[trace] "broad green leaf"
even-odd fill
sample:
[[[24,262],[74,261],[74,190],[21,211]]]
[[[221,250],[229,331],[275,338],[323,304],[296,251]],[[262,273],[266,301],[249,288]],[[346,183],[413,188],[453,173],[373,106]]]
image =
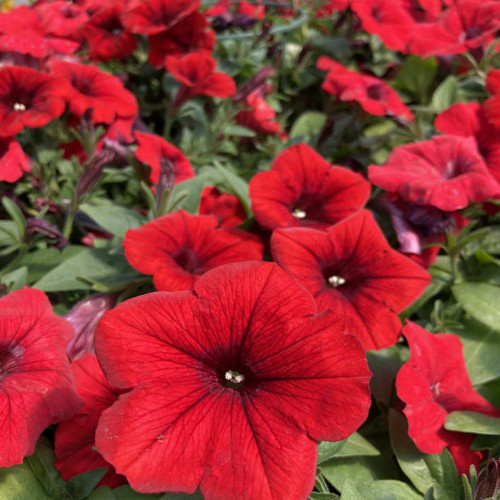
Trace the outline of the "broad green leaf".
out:
[[[221,177],[223,185],[227,188],[227,190],[239,198],[247,213],[251,213],[251,202],[250,202],[248,186],[247,182],[226,168],[219,164],[216,164],[214,167]]]
[[[456,299],[463,307],[469,315],[495,330],[500,331],[500,287],[495,286],[487,283],[480,283],[466,282],[453,286],[452,291]]]
[[[238,137],[256,137],[256,132],[248,128],[238,125],[229,123],[225,125],[222,129],[222,133],[229,136]]]
[[[427,102],[430,88],[437,74],[438,69],[436,59],[434,58],[422,59],[416,56],[407,57],[398,74],[396,82],[397,87],[410,93],[414,96],[418,98],[421,103]]]
[[[71,478],[67,483],[67,487],[72,499],[77,500],[85,500],[97,486],[107,472],[108,468],[100,468],[102,469],[91,470],[77,475]]]
[[[99,291],[109,290],[110,291],[122,289],[131,283],[140,279],[141,275],[132,269],[122,254],[112,253],[107,249],[93,249],[88,248],[71,257],[49,272],[40,280],[33,285],[36,288],[49,292],[92,289],[101,284]]]
[[[159,500],[203,500],[203,496],[198,492],[197,492],[193,494],[182,494],[167,493],[162,496]]]
[[[324,493],[314,492],[310,494],[309,499],[312,500],[338,500],[340,497],[338,495],[326,493]]]
[[[459,91],[458,81],[454,75],[450,75],[438,86],[433,95],[432,100],[432,104],[436,111],[439,113],[447,109],[452,105],[458,101],[458,89]]]
[[[323,441],[319,443],[318,448],[318,458],[317,463],[319,464],[337,456],[339,452],[346,443],[346,440],[336,442],[331,442]]]
[[[483,435],[500,435],[500,418],[492,417],[478,413],[467,411],[458,411],[450,413],[446,418],[445,425],[445,429],[452,431],[478,434]]]
[[[9,291],[13,291],[18,290],[27,284],[28,274],[28,269],[26,266],[22,266],[0,277],[0,282],[7,286]]]
[[[391,441],[398,463],[405,474],[419,491],[424,494],[433,486],[434,500],[457,500],[459,496],[459,486],[456,468],[448,451],[444,450],[441,454],[424,454],[420,452],[408,435],[406,418],[395,410],[390,410],[389,416]]]
[[[0,247],[11,246],[19,243],[19,238],[16,223],[11,220],[0,220]]]
[[[205,186],[210,185],[210,176],[201,174],[191,179],[189,179],[174,186],[170,203],[170,207],[174,207],[174,211],[182,209],[188,212],[194,214],[198,212],[202,190]]]
[[[327,120],[326,114],[322,112],[312,111],[307,111],[309,112],[302,113],[295,121],[292,126],[290,133],[290,140],[297,139],[310,143],[320,134],[324,127]]]
[[[380,455],[380,451],[367,440],[359,433],[355,432],[350,437],[345,440],[345,444],[341,447],[336,457],[368,456],[376,456]]]
[[[392,480],[381,480],[358,484],[357,488],[364,499],[369,500],[423,500],[423,495],[418,493],[407,484],[400,481]]]
[[[459,335],[464,347],[464,356],[468,371],[472,382],[476,387],[482,385],[500,378],[500,364],[498,361],[500,358],[500,331],[493,330],[477,320],[472,319],[464,321],[462,326],[453,330],[453,332]]]
[[[365,499],[360,493],[353,482],[351,482],[348,478],[344,483],[342,488],[341,499],[342,500],[365,500]]]
[[[160,495],[152,494],[142,494],[135,492],[130,486],[126,485],[114,489],[113,492],[115,500],[160,500],[164,498]]]
[[[105,486],[103,486],[94,491],[88,498],[87,500],[116,500],[116,498],[113,493],[113,492],[109,487]]]
[[[140,227],[146,222],[145,218],[137,212],[127,208],[115,205],[103,205],[99,206],[83,205],[80,209],[92,219],[103,229],[118,238],[123,239],[128,229]]]

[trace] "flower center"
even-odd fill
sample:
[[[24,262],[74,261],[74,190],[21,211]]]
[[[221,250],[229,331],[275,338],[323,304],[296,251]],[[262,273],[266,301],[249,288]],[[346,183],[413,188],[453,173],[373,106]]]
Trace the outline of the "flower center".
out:
[[[307,213],[303,210],[302,209],[297,207],[293,210],[292,215],[293,215],[298,219],[305,219],[307,215]]]
[[[431,394],[435,397],[433,398],[438,398],[440,394],[441,390],[441,384],[442,383],[438,382],[435,384],[431,385],[430,390],[431,390]]]
[[[13,107],[14,111],[24,111],[26,110],[26,106],[22,103],[17,102],[13,104]]]
[[[337,288],[345,284],[346,282],[346,280],[342,277],[335,275],[328,277],[328,281],[333,288]]]
[[[16,368],[19,360],[22,356],[25,350],[22,346],[18,345],[10,345],[0,344],[0,380],[5,377],[9,375],[12,370]]]
[[[240,372],[233,370],[227,370],[224,375],[224,386],[231,389],[238,391],[242,389],[245,384],[245,376]]]

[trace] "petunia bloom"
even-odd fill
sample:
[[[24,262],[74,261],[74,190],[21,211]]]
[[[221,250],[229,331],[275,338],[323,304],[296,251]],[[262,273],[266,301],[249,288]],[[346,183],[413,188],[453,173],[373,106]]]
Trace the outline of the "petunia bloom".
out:
[[[282,127],[276,120],[276,112],[266,101],[264,97],[265,91],[260,87],[249,93],[245,98],[243,103],[247,109],[240,112],[236,115],[235,119],[237,123],[254,131],[259,134],[272,134],[277,135],[282,133]]]
[[[71,336],[72,330],[69,323],[53,314],[49,300],[43,292],[33,289],[23,289],[12,293],[0,299],[0,322],[2,326],[0,330],[0,413],[2,424],[0,431],[0,467],[7,467],[22,463],[24,457],[33,454],[36,443],[42,432],[50,425],[70,418],[78,412],[81,402],[73,386],[73,379],[64,346]]]
[[[166,69],[172,74],[173,78],[182,84],[177,94],[174,105],[179,106],[191,98],[197,96],[208,96],[222,98],[226,98],[232,96],[236,91],[236,86],[234,80],[227,74],[215,71],[216,67],[216,61],[208,54],[204,52],[194,52],[181,57],[167,56],[165,63]]]
[[[444,133],[465,137],[474,137],[478,150],[484,159],[488,168],[497,181],[500,182],[500,138],[498,133],[494,126],[488,121],[484,107],[479,103],[472,102],[468,103],[458,103],[453,105],[441,113],[436,117],[435,124],[436,129]]]
[[[487,45],[493,41],[499,28],[498,18],[500,14],[500,3],[493,1],[461,0],[456,2],[449,8],[434,22],[417,24],[412,30],[410,44],[410,52],[426,57],[433,55],[460,54]]]
[[[149,61],[152,66],[158,69],[164,66],[166,56],[182,56],[194,52],[205,52],[210,55],[215,45],[215,33],[209,29],[209,24],[204,15],[198,12],[194,12],[181,20],[170,29],[149,37],[149,44],[150,48],[149,57]]]
[[[51,29],[47,27],[47,21],[42,19],[37,10],[24,5],[17,7],[6,13],[0,13],[0,51],[5,52],[16,52],[38,58],[44,58],[56,54],[62,54],[69,55],[74,53],[80,46],[79,42],[65,38],[57,37],[50,34]]]
[[[126,479],[115,472],[113,468],[95,449],[95,432],[102,412],[112,406],[124,391],[113,388],[107,381],[95,356],[88,354],[71,365],[77,391],[84,403],[79,413],[71,419],[59,425],[55,434],[55,452],[57,460],[54,464],[65,480],[69,480],[76,475],[101,468],[108,468],[107,472],[99,484],[108,486],[112,488],[126,484]]]
[[[135,152],[136,159],[146,164],[151,168],[150,177],[151,183],[155,184],[159,181],[162,168],[162,164],[169,168],[173,177],[173,185],[191,178],[195,175],[193,168],[188,158],[183,154],[181,150],[158,135],[148,133],[136,132],[134,133],[137,143],[137,148]]]
[[[325,231],[307,228],[293,228],[276,230],[272,235],[271,244],[273,257],[285,270],[300,281],[312,294],[321,310],[328,308],[345,316],[347,330],[359,336],[366,350],[379,349],[394,345],[401,333],[401,325],[397,314],[401,312],[421,295],[430,281],[428,273],[409,259],[391,248],[370,212],[365,210],[330,227]]]
[[[500,70],[493,70],[488,73],[486,81],[486,85],[488,92],[493,95],[484,103],[484,107],[487,120],[498,130],[500,127]]]
[[[122,18],[124,24],[130,32],[140,34],[151,36],[172,28],[176,24],[184,18],[198,9],[200,5],[199,0],[146,0],[133,5],[123,13]]]
[[[123,0],[113,0],[96,11],[82,28],[81,33],[89,48],[89,56],[92,60],[105,62],[114,59],[122,60],[132,54],[137,47],[137,43],[133,34],[126,31],[122,23],[121,18],[125,5]]]
[[[398,1],[391,0],[350,0],[351,9],[357,14],[361,21],[363,29],[372,34],[377,35],[387,47],[393,50],[405,51],[409,37],[415,24],[413,19]]]
[[[130,229],[126,234],[123,244],[128,262],[139,272],[153,276],[154,285],[158,290],[169,291],[186,290],[191,289],[202,274],[215,267],[229,263],[263,259],[263,246],[259,239],[254,235],[238,230],[217,229],[219,222],[216,216],[195,216],[182,210],[164,216],[136,229]]]
[[[46,32],[54,36],[65,38],[72,40],[80,40],[79,28],[88,20],[88,15],[79,5],[60,0],[57,1],[45,3],[38,5],[34,8],[40,19],[40,24]]]
[[[247,214],[240,200],[235,196],[228,193],[221,192],[217,187],[206,186],[201,195],[199,211],[200,215],[215,215],[219,220],[219,227],[224,228],[235,228],[247,220]]]
[[[448,135],[446,136],[434,136],[431,140],[400,146],[394,149],[384,166],[369,166],[369,177],[372,183],[387,191],[398,193],[403,200],[420,205],[430,205],[445,211],[453,211],[467,207],[470,202],[481,203],[492,197],[500,194],[500,186],[488,170],[477,148],[475,139]]]
[[[256,219],[261,225],[268,229],[283,227],[306,226],[324,228],[345,218],[362,209],[370,196],[370,184],[361,176],[345,168],[331,165],[305,143],[288,148],[277,156],[273,163],[270,171],[259,173],[253,177],[250,183],[250,197],[252,201],[252,209]]]
[[[92,109],[92,122],[110,124],[118,118],[131,118],[137,116],[138,106],[134,95],[125,89],[121,81],[116,77],[90,65],[71,63],[53,59],[48,65],[52,74],[65,78],[71,85],[69,100],[70,111],[78,118],[82,117],[87,110]]]
[[[355,337],[344,332],[342,321],[330,311],[318,315],[311,295],[275,263],[246,263],[223,266],[208,273],[197,282],[194,291],[149,294],[124,302],[104,317],[97,331],[96,348],[101,366],[110,383],[117,387],[133,389],[102,414],[96,434],[97,449],[130,483],[135,490],[145,493],[169,491],[192,493],[199,487],[205,500],[304,500],[314,487],[318,440],[339,441],[354,432],[366,418],[370,402],[368,382],[370,374],[362,347]]]
[[[67,83],[62,79],[25,67],[5,67],[0,69],[0,137],[7,137],[14,136],[25,128],[34,128],[41,127],[58,117],[65,111],[69,90]]]
[[[14,182],[21,178],[24,173],[31,171],[30,161],[24,152],[20,144],[13,137],[8,137],[6,138],[0,138],[0,182]]]
[[[406,404],[404,412],[408,420],[410,436],[421,451],[425,453],[440,453],[445,447],[449,447],[460,472],[468,473],[470,464],[478,465],[482,458],[481,453],[470,451],[472,435],[448,431],[443,427],[448,414],[454,411],[471,411],[493,416],[500,417],[500,409],[496,408],[473,389],[464,360],[462,344],[458,336],[444,333],[432,334],[418,325],[408,321],[403,331],[410,348],[410,357],[408,362],[404,364],[397,375],[396,386],[398,395]]]
[[[327,57],[323,56],[318,59],[317,64],[318,69],[328,72],[322,85],[323,90],[332,95],[337,96],[339,100],[346,102],[354,101],[359,103],[366,112],[378,116],[394,116],[412,121],[413,119],[413,114],[410,110],[402,101],[397,92],[388,85],[382,80],[376,77],[361,74],[350,70],[338,63]]]

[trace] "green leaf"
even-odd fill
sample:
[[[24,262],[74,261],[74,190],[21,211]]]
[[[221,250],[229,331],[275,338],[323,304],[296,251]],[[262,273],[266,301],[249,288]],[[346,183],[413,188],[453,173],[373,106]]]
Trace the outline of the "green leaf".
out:
[[[459,496],[459,486],[456,468],[448,451],[444,450],[441,454],[424,454],[419,451],[409,436],[406,418],[398,412],[391,409],[389,413],[390,433],[391,443],[398,462],[405,475],[409,478],[418,491],[424,494],[433,486],[434,500],[457,500]]]
[[[452,105],[458,101],[458,89],[459,91],[458,81],[454,75],[450,75],[438,86],[433,95],[432,100],[432,104],[436,111],[439,113],[447,109]]]
[[[256,137],[256,132],[248,128],[238,125],[229,123],[222,127],[222,133],[228,136],[237,137]]]
[[[28,274],[28,269],[26,266],[22,266],[2,276],[1,277],[0,282],[7,286],[9,291],[13,291],[21,289],[25,285],[27,284]]]
[[[69,480],[67,486],[73,500],[85,500],[97,486],[107,472],[107,468],[98,469],[89,471],[76,475]]]
[[[249,196],[248,184],[240,177],[218,163],[213,166],[221,176],[223,184],[227,189],[231,193],[238,197],[245,209],[250,215],[251,211],[251,204]]]
[[[368,500],[422,500],[423,496],[411,488],[408,484],[395,480],[380,480],[376,481],[368,482],[357,485],[357,488],[362,497]],[[458,496],[454,499],[457,500]]]
[[[0,220],[0,247],[12,246],[18,244],[19,242],[17,227],[14,221],[8,220]]]
[[[160,500],[164,498],[160,495],[152,494],[142,494],[135,492],[129,485],[124,485],[113,490],[113,495],[114,493],[115,500]]]
[[[493,330],[477,320],[471,319],[466,319],[460,328],[453,329],[453,333],[458,334],[464,346],[464,357],[471,380],[475,386],[482,385],[500,378],[500,364],[498,361],[500,358],[500,331]]]
[[[113,493],[113,492],[109,487],[105,486],[103,486],[94,491],[88,498],[88,500],[116,500],[116,498]]]
[[[113,253],[106,249],[96,249],[86,248],[63,262],[48,273],[40,280],[33,285],[34,287],[47,292],[94,289],[101,291],[112,291],[122,289],[141,278],[141,275],[131,268],[122,253]]]
[[[317,463],[320,464],[338,455],[339,452],[346,443],[346,440],[336,442],[331,442],[323,441],[319,443],[318,448],[318,458]]]
[[[450,413],[446,418],[445,425],[446,430],[484,435],[500,435],[500,419],[482,414],[468,411],[458,411]]]
[[[408,92],[418,99],[421,103],[425,103],[429,94],[429,90],[433,83],[438,71],[437,62],[435,58],[422,59],[416,56],[407,57],[398,74],[396,82],[397,87]]]
[[[342,489],[341,500],[365,500],[364,498],[359,492],[354,484],[348,479],[347,478],[343,485]]]
[[[311,143],[319,136],[324,127],[327,120],[327,116],[324,112],[308,111],[301,114],[295,121],[292,126],[290,133],[290,140],[296,139],[304,142]]]
[[[162,496],[159,500],[203,500],[203,496],[198,492],[197,492],[193,494],[186,494],[180,493],[182,494],[167,493]]]
[[[138,213],[127,208],[115,205],[103,205],[99,206],[83,205],[80,209],[92,219],[103,229],[118,238],[123,239],[128,229],[140,227],[146,222],[145,218]]]
[[[463,307],[469,315],[495,330],[500,330],[500,287],[495,286],[487,283],[479,283],[468,282],[461,283],[452,287],[452,291],[455,298]]]
[[[6,196],[4,196],[1,201],[4,208],[7,212],[12,220],[14,221],[18,236],[18,241],[23,241],[26,227],[26,221],[24,216],[22,212],[15,202]]]
[[[337,454],[337,457],[368,456],[376,456],[380,455],[380,451],[368,441],[359,433],[355,432],[350,437],[345,440],[345,444],[342,446]]]
[[[198,211],[202,191],[204,187],[210,184],[210,179],[208,175],[203,175],[203,174],[182,182],[174,186],[171,199],[170,206],[177,210],[183,209],[189,213],[196,214]]]

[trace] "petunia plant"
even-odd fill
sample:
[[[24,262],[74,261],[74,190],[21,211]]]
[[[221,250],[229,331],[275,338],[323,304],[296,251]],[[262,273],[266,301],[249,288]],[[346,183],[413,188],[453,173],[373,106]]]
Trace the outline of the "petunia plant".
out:
[[[500,500],[500,24],[500,2],[491,0],[74,0],[36,0],[19,5],[0,3],[0,500]]]

